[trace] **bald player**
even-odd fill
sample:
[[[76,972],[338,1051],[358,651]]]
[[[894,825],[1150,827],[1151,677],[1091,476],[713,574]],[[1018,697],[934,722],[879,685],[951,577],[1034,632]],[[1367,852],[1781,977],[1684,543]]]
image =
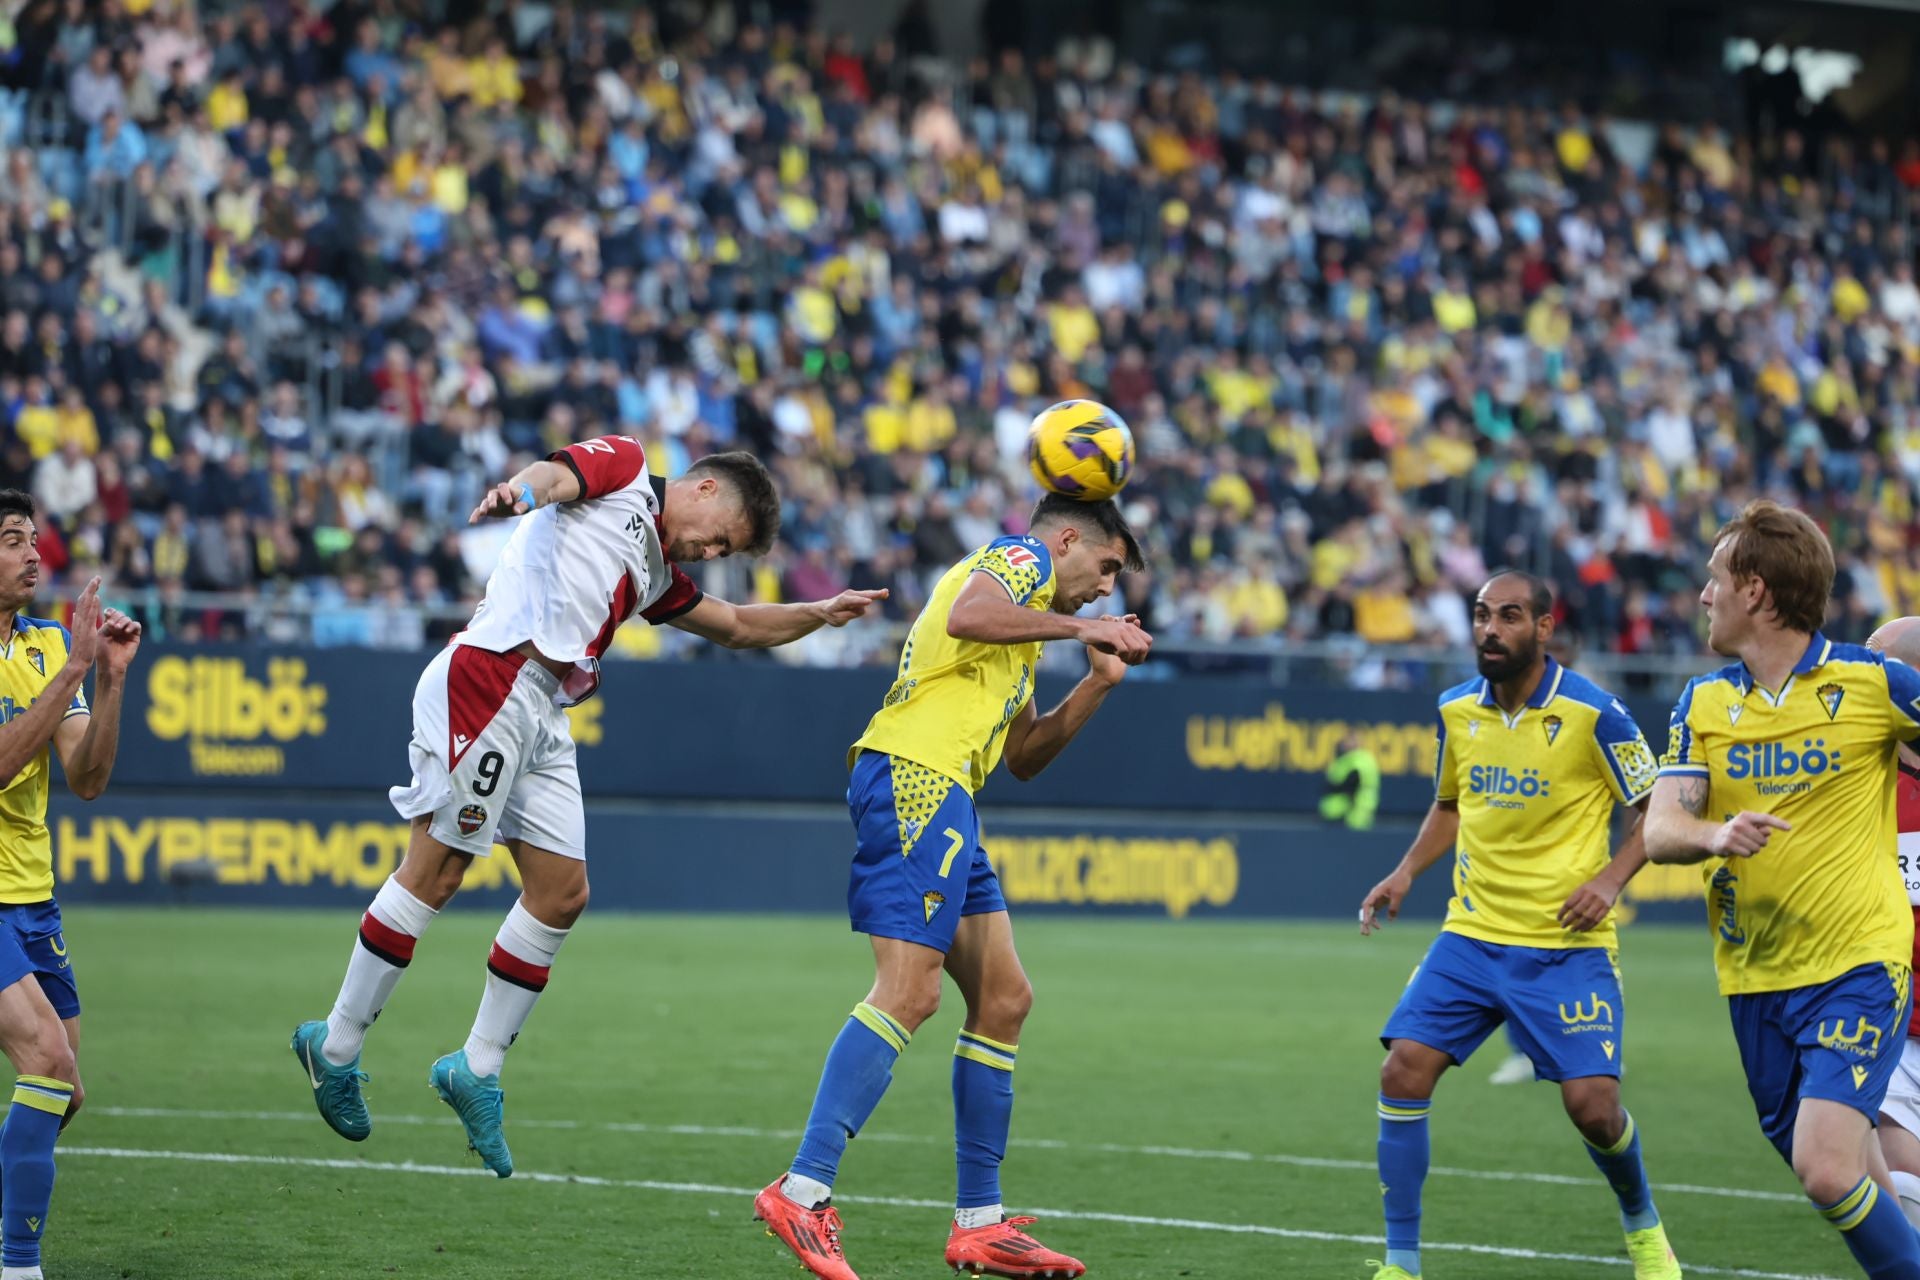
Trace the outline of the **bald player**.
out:
[[[1881,1106],[1878,1135],[1904,1214],[1920,1227],[1920,1011],[1910,1021],[1901,1057]],[[1898,746],[1899,762],[1896,789],[1899,864],[1916,920],[1920,925],[1920,754],[1905,744]],[[1867,640],[1867,647],[1920,669],[1920,617],[1904,617],[1886,623]],[[1920,965],[1920,941],[1915,942],[1915,962]]]

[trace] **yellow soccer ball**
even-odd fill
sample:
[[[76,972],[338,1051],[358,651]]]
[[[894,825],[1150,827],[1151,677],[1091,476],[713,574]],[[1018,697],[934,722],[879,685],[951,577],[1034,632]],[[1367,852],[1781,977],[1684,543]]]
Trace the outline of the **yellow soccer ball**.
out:
[[[1114,497],[1129,481],[1134,461],[1134,443],[1129,427],[1113,409],[1096,401],[1081,399],[1059,402],[1037,414],[1031,426],[1029,441],[1029,467],[1040,484],[1051,492],[1081,501],[1098,502]]]

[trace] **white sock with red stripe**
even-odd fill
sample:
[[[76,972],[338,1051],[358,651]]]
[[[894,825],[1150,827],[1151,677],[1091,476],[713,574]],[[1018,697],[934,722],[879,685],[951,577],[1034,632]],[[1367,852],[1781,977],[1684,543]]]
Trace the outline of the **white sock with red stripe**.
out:
[[[384,883],[363,918],[345,979],[330,1015],[322,1055],[335,1065],[344,1066],[359,1056],[368,1026],[375,1020],[412,959],[415,945],[437,913],[389,877]]]
[[[486,986],[476,1019],[464,1047],[470,1069],[483,1077],[497,1074],[504,1062],[505,1053],[520,1032],[549,979],[551,964],[570,931],[542,924],[526,910],[522,900],[516,902],[501,925],[489,955]]]

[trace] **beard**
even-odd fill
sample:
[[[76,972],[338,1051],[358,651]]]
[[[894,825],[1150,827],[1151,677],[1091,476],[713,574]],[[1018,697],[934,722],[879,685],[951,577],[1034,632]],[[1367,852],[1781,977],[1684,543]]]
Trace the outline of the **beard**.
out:
[[[1477,668],[1483,677],[1496,683],[1511,679],[1531,667],[1537,658],[1538,647],[1535,643],[1521,647],[1489,654],[1484,648],[1476,652]]]

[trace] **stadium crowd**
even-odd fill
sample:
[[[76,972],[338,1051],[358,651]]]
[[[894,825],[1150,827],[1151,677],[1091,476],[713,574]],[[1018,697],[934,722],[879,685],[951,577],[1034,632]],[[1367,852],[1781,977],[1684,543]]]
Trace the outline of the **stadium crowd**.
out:
[[[1695,652],[1704,539],[1749,496],[1781,494],[1819,516],[1842,551],[1833,628],[1857,639],[1882,615],[1920,611],[1914,496],[1920,481],[1920,297],[1907,218],[1920,141],[1735,134],[1712,123],[1635,130],[1561,102],[1450,106],[1296,91],[1263,79],[1146,72],[1089,43],[1030,63],[1012,50],[960,66],[917,55],[912,31],[862,47],[825,30],[735,24],[721,5],[703,25],[665,31],[646,7],[615,17],[566,6],[438,29],[395,0],[199,11],[177,0],[31,0],[0,32],[0,483],[30,485],[44,508],[42,551],[61,591],[90,571],[159,633],[190,638],[244,630],[249,614],[183,604],[208,590],[314,600],[319,641],[410,645],[445,631],[415,606],[470,601],[493,543],[460,531],[471,496],[530,452],[608,430],[636,434],[669,473],[708,449],[745,447],[774,462],[789,506],[776,555],[728,580],[737,597],[817,597],[849,583],[893,587],[892,614],[911,617],[932,574],[1018,519],[1033,492],[1023,464],[1027,420],[1057,398],[1100,397],[1133,425],[1142,464],[1125,500],[1155,565],[1125,584],[1126,603],[1161,638],[1465,642],[1468,592],[1502,560],[1548,571],[1583,645],[1626,653]]]

